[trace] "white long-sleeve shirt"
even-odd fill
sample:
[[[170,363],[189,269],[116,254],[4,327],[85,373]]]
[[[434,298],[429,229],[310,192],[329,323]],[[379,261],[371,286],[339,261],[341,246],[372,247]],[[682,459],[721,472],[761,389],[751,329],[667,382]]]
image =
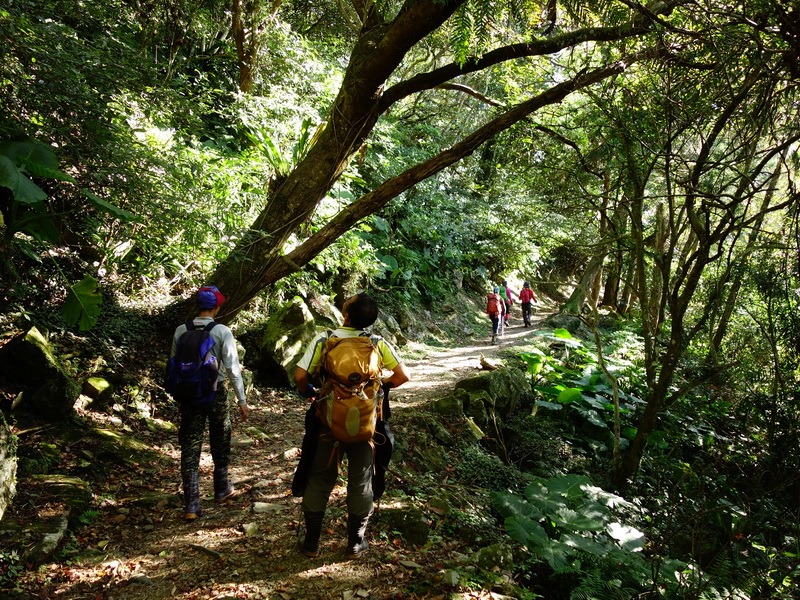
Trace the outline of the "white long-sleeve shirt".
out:
[[[239,405],[243,405],[247,403],[235,339],[230,329],[224,325],[219,323],[209,332],[215,343],[211,352],[218,360],[220,365],[217,382],[221,382],[230,377]],[[185,323],[176,328],[172,343],[171,356],[176,354],[178,341],[182,334],[188,330]],[[192,320],[195,326],[201,328],[214,320],[209,317],[197,317]]]

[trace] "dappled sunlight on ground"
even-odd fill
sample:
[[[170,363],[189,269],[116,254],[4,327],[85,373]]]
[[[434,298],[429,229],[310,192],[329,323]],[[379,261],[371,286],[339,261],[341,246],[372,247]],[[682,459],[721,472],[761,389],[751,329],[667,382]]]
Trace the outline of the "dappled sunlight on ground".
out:
[[[177,428],[168,421],[158,421],[159,426],[149,430],[122,414],[111,416],[86,410],[80,414],[114,444],[119,444],[115,431],[135,433],[153,453],[153,460],[122,460],[117,464],[102,464],[108,475],[93,484],[94,497],[104,499],[60,555],[60,562],[23,574],[22,586],[37,593],[32,598],[128,600],[253,598],[289,600],[303,598],[441,598],[440,591],[433,582],[442,575],[442,566],[461,546],[458,540],[439,539],[437,549],[408,545],[392,532],[370,528],[370,550],[356,561],[345,560],[346,522],[347,509],[342,476],[332,494],[324,524],[320,558],[310,560],[298,552],[298,540],[303,531],[300,499],[291,496],[290,488],[301,445],[306,404],[291,391],[254,388],[251,417],[246,421],[232,409],[233,441],[230,474],[237,493],[221,502],[213,501],[212,462],[206,437],[200,464],[203,518],[190,522],[182,521]],[[412,380],[391,393],[390,400],[399,418],[396,434],[403,436],[403,411],[448,394],[457,382],[481,371],[481,357],[495,364],[503,362],[505,350],[520,351],[535,330],[513,325],[495,346],[490,343],[488,321],[485,338],[461,341],[461,347],[449,349],[410,344],[405,353]],[[91,468],[97,453],[85,437],[72,443],[71,454]],[[395,498],[389,493],[382,499],[380,510],[408,505],[403,489]],[[421,589],[420,595],[403,595],[408,589]],[[155,495],[155,503],[139,501],[147,495]],[[464,598],[490,597],[475,591]],[[10,516],[26,519],[25,513]],[[391,485],[403,484],[397,477]]]

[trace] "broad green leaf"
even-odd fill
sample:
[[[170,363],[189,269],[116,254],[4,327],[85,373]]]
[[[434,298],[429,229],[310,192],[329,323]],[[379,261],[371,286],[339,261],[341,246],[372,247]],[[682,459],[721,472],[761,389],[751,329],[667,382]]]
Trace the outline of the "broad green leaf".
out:
[[[623,549],[633,552],[642,551],[646,543],[646,538],[644,533],[634,528],[618,523],[610,523],[605,529],[611,537],[616,540]]]
[[[58,166],[58,160],[53,148],[42,142],[34,140],[27,140],[23,141],[10,141],[0,142],[0,155],[4,155],[13,161],[16,165],[28,167],[32,165],[51,170],[57,170]]]
[[[523,353],[519,356],[527,365],[527,372],[534,376],[538,375],[541,371],[547,358],[541,354]]]
[[[527,546],[534,553],[541,549],[549,546],[550,541],[545,531],[540,524],[526,517],[520,516],[513,516],[505,519],[505,526],[507,534],[516,541]]]
[[[32,176],[55,180],[60,181],[64,181],[72,183],[76,183],[76,180],[71,176],[63,171],[35,163],[30,163],[23,161],[24,170]]]
[[[585,495],[584,486],[591,486],[591,479],[582,475],[564,475],[550,478],[542,483],[549,491],[558,493],[572,499],[576,499]]]
[[[543,517],[537,509],[518,494],[507,492],[493,492],[491,495],[492,503],[496,510],[505,518],[513,516],[522,516],[537,520]]]
[[[566,506],[566,502],[564,497],[557,493],[552,493],[538,482],[534,482],[525,488],[525,495],[529,502],[539,510],[544,515],[550,517]]]
[[[558,510],[554,516],[554,520],[560,528],[570,531],[601,531],[605,529],[606,522],[602,513],[596,507],[600,506],[595,503],[595,507],[591,507],[584,505],[580,511],[571,509],[565,507]]]
[[[578,388],[567,388],[560,392],[558,396],[557,401],[561,404],[570,404],[579,400],[582,398],[582,390]]]
[[[92,277],[87,275],[78,283],[69,288],[66,302],[62,310],[62,316],[69,325],[73,326],[78,322],[81,331],[87,331],[96,324],[97,318],[100,313],[100,305],[102,301],[102,296],[97,290],[98,281]]]
[[[568,558],[575,555],[574,551],[566,545],[553,539],[548,545],[541,549],[540,556],[546,560],[551,568],[556,572],[569,570],[570,566]]]
[[[122,221],[140,221],[141,219],[136,215],[118,207],[104,200],[98,196],[86,190],[83,190],[83,194],[99,209],[117,218]]]
[[[53,244],[57,244],[61,237],[60,231],[51,217],[45,213],[41,213],[36,216],[23,219],[18,221],[13,224],[14,230],[29,234],[37,240]]]
[[[593,425],[604,429],[608,429],[609,427],[608,423],[600,417],[597,411],[583,407],[573,405],[573,408],[583,416],[589,423]]]
[[[549,409],[554,410],[563,410],[564,406],[560,404],[541,400],[538,400],[534,403],[538,406]]]
[[[558,328],[553,330],[552,334],[555,337],[563,339],[574,339],[570,332],[566,329],[562,328]]]
[[[565,389],[564,386],[558,385],[553,386],[535,386],[534,390],[539,392],[545,395],[557,396]]]
[[[0,186],[7,188],[15,192],[19,185],[20,174],[14,163],[7,156],[0,155]]]
[[[375,215],[373,219],[375,228],[380,231],[387,232],[390,230],[390,226],[387,220]]]
[[[397,259],[390,255],[384,255],[379,258],[388,268],[394,272],[398,270],[399,266]]]
[[[16,189],[12,188],[12,192],[16,201],[26,204],[34,204],[44,200],[48,197],[45,192],[23,174],[19,173],[19,178]]]
[[[573,549],[582,551],[597,556],[604,556],[608,554],[610,549],[608,544],[603,544],[589,537],[585,537],[580,535],[567,533],[562,536],[561,543]]]

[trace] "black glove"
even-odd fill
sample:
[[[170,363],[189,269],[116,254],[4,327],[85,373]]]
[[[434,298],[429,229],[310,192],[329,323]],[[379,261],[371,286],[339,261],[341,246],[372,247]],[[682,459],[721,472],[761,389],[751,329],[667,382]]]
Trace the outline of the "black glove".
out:
[[[389,392],[393,385],[391,382],[385,382],[382,386],[383,393],[382,406],[382,421],[388,421],[391,415],[391,410],[389,402]]]
[[[314,398],[318,393],[316,389],[311,383],[308,383],[306,389],[302,391],[298,390],[299,395],[304,398],[309,399]]]

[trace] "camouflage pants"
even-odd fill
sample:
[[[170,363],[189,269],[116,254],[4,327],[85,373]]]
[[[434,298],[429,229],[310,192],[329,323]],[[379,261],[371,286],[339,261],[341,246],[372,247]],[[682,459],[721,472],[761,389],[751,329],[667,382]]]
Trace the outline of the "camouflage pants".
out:
[[[231,421],[229,403],[226,390],[224,385],[220,385],[214,400],[211,404],[203,406],[193,406],[187,403],[181,405],[181,419],[178,437],[181,449],[181,473],[185,478],[190,472],[198,471],[206,422],[208,422],[210,447],[212,457],[215,467],[227,467],[229,463],[231,432]]]
[[[335,485],[338,476],[339,466],[343,456],[347,456],[347,496],[346,501],[348,513],[357,517],[369,517],[373,511],[373,492],[372,485],[373,463],[373,449],[369,442],[356,443],[344,445],[335,440],[327,427],[323,425],[311,467],[308,482],[304,492],[302,506],[305,512],[321,512],[325,511],[329,496]]]

